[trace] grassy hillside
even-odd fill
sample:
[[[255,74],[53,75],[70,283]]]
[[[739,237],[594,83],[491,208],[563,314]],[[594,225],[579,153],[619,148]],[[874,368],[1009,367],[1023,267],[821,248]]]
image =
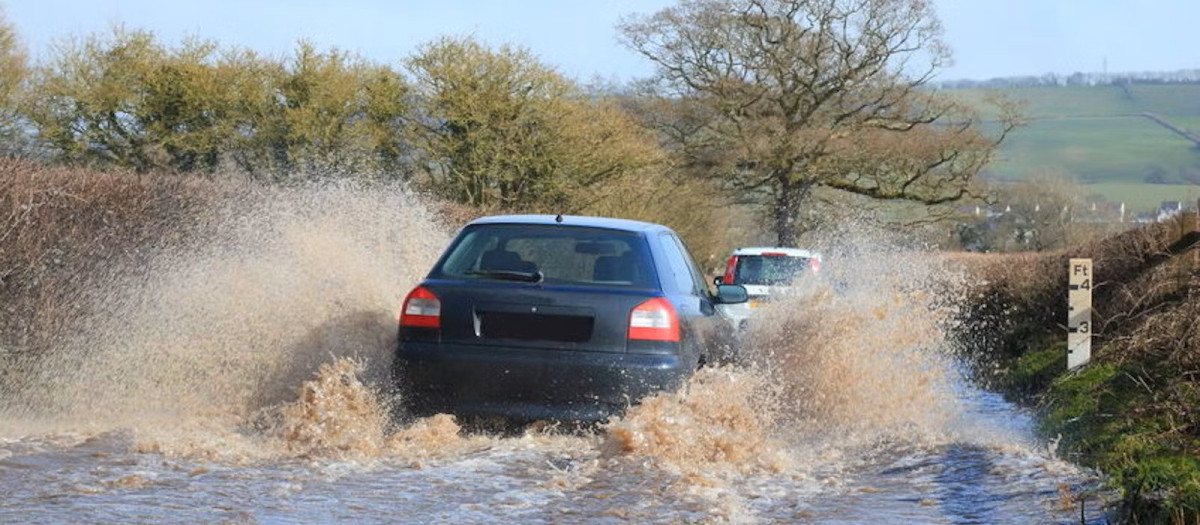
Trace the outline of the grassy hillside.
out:
[[[1189,117],[1171,117],[1170,120],[1178,126],[1194,133],[1200,133],[1200,116],[1191,116]]]
[[[1064,171],[1073,175],[1107,200],[1125,202],[1134,211],[1154,210],[1162,200],[1185,200],[1200,193],[1200,147],[1140,114],[1154,112],[1180,128],[1200,132],[1200,85],[1131,85],[1126,87],[1114,86],[1042,87],[1014,88],[1002,91],[1006,96],[1023,103],[1024,113],[1032,122],[1013,134],[987,172],[992,176],[1008,179],[1022,179],[1040,171]],[[973,103],[982,104],[986,91],[962,90],[949,93]],[[1167,185],[1146,183],[1147,175],[1156,174]]]
[[[1148,171],[1157,166],[1164,171],[1168,181],[1180,181],[1179,166],[1200,167],[1200,152],[1195,149],[1193,143],[1144,117],[1101,117],[1097,118],[1054,118],[1034,121],[1014,134],[1001,152],[1000,161],[992,169],[1006,177],[1017,177],[1047,167],[1063,167],[1075,174],[1083,183],[1120,182],[1141,182]]]
[[[1023,101],[1026,115],[1036,117],[1090,117],[1117,116],[1143,112],[1152,112],[1171,117],[1185,117],[1200,118],[1200,85],[1195,84],[1179,85],[1136,85],[1127,86],[1128,90],[1118,86],[1027,87],[1006,89],[1001,92],[1016,100]],[[989,92],[985,90],[953,90],[948,93],[978,105]]]
[[[1189,184],[1148,184],[1141,182],[1124,182],[1116,181],[1091,184],[1087,187],[1094,194],[1112,202],[1124,202],[1129,212],[1157,209],[1162,201],[1179,201],[1187,203],[1195,203],[1200,197],[1200,186]]]

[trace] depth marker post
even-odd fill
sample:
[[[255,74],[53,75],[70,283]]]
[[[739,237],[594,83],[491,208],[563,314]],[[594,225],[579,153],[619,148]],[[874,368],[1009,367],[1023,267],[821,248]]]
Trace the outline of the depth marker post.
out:
[[[1090,361],[1091,353],[1092,323],[1092,290],[1094,283],[1091,259],[1070,259],[1069,264],[1068,319],[1067,355],[1068,369],[1074,369]]]

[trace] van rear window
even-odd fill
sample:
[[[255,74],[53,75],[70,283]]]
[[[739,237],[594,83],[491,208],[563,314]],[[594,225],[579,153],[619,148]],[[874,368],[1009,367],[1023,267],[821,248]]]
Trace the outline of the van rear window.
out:
[[[744,255],[738,257],[736,265],[733,284],[754,285],[784,285],[789,284],[797,277],[805,273],[811,266],[810,259],[806,257],[795,257],[783,255]]]
[[[513,280],[556,284],[654,289],[657,278],[644,239],[635,233],[598,228],[507,224],[482,224],[467,227],[456,239],[430,277],[489,280]]]

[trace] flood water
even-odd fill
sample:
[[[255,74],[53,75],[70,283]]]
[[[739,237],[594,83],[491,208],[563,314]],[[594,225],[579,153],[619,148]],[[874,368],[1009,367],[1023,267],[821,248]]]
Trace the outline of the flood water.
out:
[[[763,310],[737,351],[745,357],[737,366],[702,369],[684,391],[653,396],[599,427],[579,429],[546,423],[503,434],[463,425],[446,414],[394,425],[389,418],[386,376],[399,300],[417,282],[449,238],[415,198],[401,191],[328,188],[284,191],[214,212],[210,223],[220,226],[207,242],[183,252],[164,253],[153,265],[114,274],[111,286],[79,300],[101,303],[52,354],[17,364],[23,384],[7,386],[0,404],[0,522],[309,523],[341,522],[436,523],[1074,523],[1085,522],[1104,523],[1102,479],[1056,456],[1052,445],[1034,435],[1029,415],[965,380],[958,363],[964,349],[951,346],[954,271],[943,264],[896,253],[828,259],[829,275]]]
[[[888,442],[845,448],[829,443],[805,443],[802,438],[775,452],[783,464],[763,465],[746,458],[747,465],[711,464],[699,469],[649,456],[606,455],[602,432],[595,435],[552,435],[542,431],[512,437],[458,436],[452,427],[375,455],[302,454],[298,456],[212,458],[199,455],[164,453],[140,443],[131,432],[62,433],[6,440],[0,448],[0,522],[207,522],[262,523],[361,522],[464,523],[507,521],[523,523],[607,522],[870,523],[1078,523],[1080,511],[1075,495],[1095,488],[1098,479],[1020,440],[1023,430],[1008,425],[1023,418],[995,398],[976,392],[968,395],[978,417],[1005,425],[977,441]],[[1087,513],[1089,523],[1104,522],[1099,508]]]

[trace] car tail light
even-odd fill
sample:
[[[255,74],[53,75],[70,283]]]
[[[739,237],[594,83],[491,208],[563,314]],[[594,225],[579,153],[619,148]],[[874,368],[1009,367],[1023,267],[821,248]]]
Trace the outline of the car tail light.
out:
[[[665,299],[660,297],[650,299],[638,305],[631,311],[629,320],[628,339],[633,340],[645,340],[679,342],[680,333],[678,319],[674,307]]]
[[[409,293],[405,298],[399,322],[400,326],[413,327],[440,328],[440,301],[432,292],[422,286],[418,286]]]
[[[819,272],[820,266],[820,260],[814,257],[809,259],[811,271],[815,274]]]
[[[765,252],[761,254],[762,256],[771,257],[786,257],[789,255],[788,254],[780,252]]]
[[[728,260],[724,276],[722,280],[722,284],[734,284],[736,267],[739,257],[731,255]]]

